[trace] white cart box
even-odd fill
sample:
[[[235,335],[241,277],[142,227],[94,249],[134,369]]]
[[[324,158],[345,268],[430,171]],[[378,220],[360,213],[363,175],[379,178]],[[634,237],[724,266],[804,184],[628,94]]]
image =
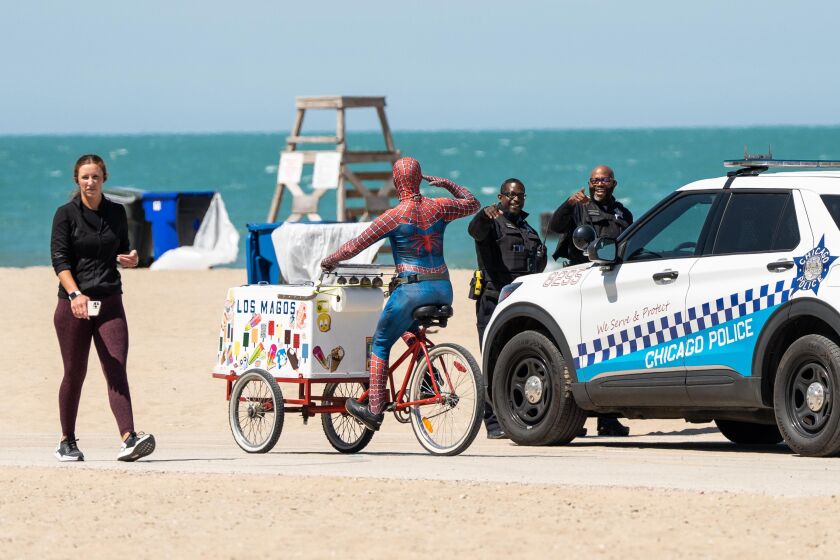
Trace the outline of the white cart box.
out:
[[[373,334],[384,304],[384,294],[380,288],[353,286],[340,287],[334,286],[316,288],[311,285],[248,285],[229,289],[219,334],[218,356],[214,372],[221,374],[241,374],[251,368],[264,369],[277,378],[322,378],[367,376]]]

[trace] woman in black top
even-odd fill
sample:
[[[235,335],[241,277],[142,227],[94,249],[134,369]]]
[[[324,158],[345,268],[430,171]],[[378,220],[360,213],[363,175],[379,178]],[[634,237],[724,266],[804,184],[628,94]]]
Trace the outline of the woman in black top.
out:
[[[126,371],[128,344],[128,330],[121,297],[122,291],[120,275],[117,266],[136,267],[138,262],[137,252],[129,249],[126,213],[122,206],[103,197],[102,186],[108,177],[104,161],[98,155],[84,155],[75,163],[74,179],[79,188],[68,203],[58,208],[53,221],[51,241],[52,264],[60,282],[54,320],[64,367],[64,374],[59,393],[60,420],[63,435],[54,455],[61,461],[80,461],[85,459],[76,443],[75,426],[82,386],[85,379],[91,340],[95,346],[107,381],[110,405],[124,441],[117,458],[123,461],[133,461],[154,451],[155,441],[151,434],[137,434],[134,430],[130,395]]]

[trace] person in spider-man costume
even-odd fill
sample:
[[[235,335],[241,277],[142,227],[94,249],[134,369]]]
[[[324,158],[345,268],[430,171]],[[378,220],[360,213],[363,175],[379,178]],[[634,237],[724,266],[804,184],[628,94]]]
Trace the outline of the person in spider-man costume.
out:
[[[400,284],[391,294],[376,327],[370,359],[370,381],[368,407],[354,399],[348,399],[346,406],[348,412],[373,430],[378,430],[384,417],[383,410],[386,404],[386,380],[390,348],[402,336],[409,343],[418,325],[411,315],[417,307],[428,305],[448,305],[452,303],[453,292],[443,254],[443,233],[449,222],[475,213],[480,207],[479,201],[466,189],[445,178],[422,175],[420,165],[414,158],[404,157],[393,165],[393,179],[399,200],[398,204],[375,219],[365,231],[322,260],[321,267],[330,271],[340,262],[351,258],[380,239],[389,238]],[[455,198],[431,198],[421,195],[419,190],[421,179],[449,191]]]

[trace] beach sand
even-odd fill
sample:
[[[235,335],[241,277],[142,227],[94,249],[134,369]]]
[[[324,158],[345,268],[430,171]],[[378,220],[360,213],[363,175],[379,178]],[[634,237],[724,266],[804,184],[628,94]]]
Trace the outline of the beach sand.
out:
[[[744,557],[780,558],[803,553],[816,557],[830,557],[840,544],[836,529],[840,503],[836,497],[782,498],[765,495],[637,488],[593,488],[536,484],[378,479],[317,476],[205,474],[92,468],[84,464],[60,465],[0,468],[0,555],[5,558],[111,557],[127,554],[133,557],[243,558],[258,555],[298,558],[419,557],[461,555],[488,557]],[[159,442],[208,435],[230,438],[223,384],[209,375],[216,356],[218,326],[226,289],[245,282],[245,270],[222,269],[204,272],[124,271],[125,304],[130,330],[129,375],[137,429],[157,434]],[[11,320],[0,336],[6,356],[0,420],[3,434],[52,442],[42,450],[48,458],[60,434],[57,399],[62,367],[52,321],[58,283],[50,267],[0,270]],[[113,436],[115,456],[119,445],[116,426],[107,404],[105,384],[96,356],[92,354],[78,420],[80,443]],[[473,303],[465,297],[469,271],[454,271],[455,317],[437,339],[462,344],[479,357]],[[696,427],[680,421],[629,421],[634,434]],[[302,430],[301,422],[288,419],[284,430]],[[484,442],[484,446],[510,446],[510,442]],[[405,428],[387,421],[385,431]],[[385,452],[369,460],[388,461]],[[559,460],[549,468],[563,468]]]

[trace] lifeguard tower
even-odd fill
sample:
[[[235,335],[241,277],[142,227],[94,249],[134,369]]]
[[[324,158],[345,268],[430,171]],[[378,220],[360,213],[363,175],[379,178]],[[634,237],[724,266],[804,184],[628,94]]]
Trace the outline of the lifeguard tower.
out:
[[[370,219],[391,207],[391,197],[395,194],[390,166],[401,156],[395,146],[385,112],[385,97],[321,96],[296,98],[296,116],[291,133],[286,139],[285,151],[281,152],[276,186],[267,218],[268,222],[275,222],[286,188],[292,195],[291,213],[284,221],[295,222],[305,218],[318,221],[323,219],[319,211],[320,200],[330,190],[336,190],[336,221],[341,222]],[[347,109],[374,109],[377,113],[385,143],[385,151],[352,151],[347,149],[345,119]],[[313,110],[336,110],[336,130],[334,136],[314,135],[302,135],[302,129],[306,112]],[[313,165],[312,189],[305,191],[301,184],[302,170],[304,165]],[[371,169],[370,165],[388,163],[388,169]],[[347,204],[348,199],[361,199],[362,205]],[[301,149],[302,145],[311,149]]]

